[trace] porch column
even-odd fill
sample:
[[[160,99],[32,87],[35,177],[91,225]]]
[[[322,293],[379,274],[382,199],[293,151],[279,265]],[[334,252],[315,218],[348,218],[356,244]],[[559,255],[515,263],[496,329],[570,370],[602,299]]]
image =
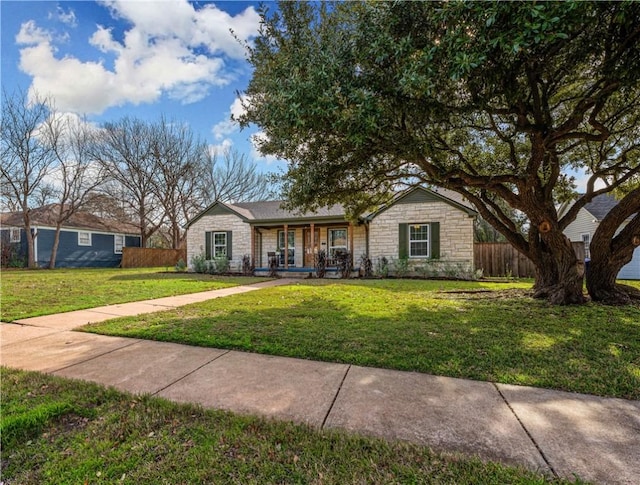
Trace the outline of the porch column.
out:
[[[288,268],[288,226],[286,223],[284,226],[284,240],[285,244],[284,253],[284,269],[287,270]]]
[[[256,230],[254,226],[251,226],[250,237],[251,253],[250,258],[251,256],[251,262],[250,264],[254,267],[256,267],[255,246],[255,232]]]
[[[354,227],[353,222],[350,222],[348,228],[348,234],[349,244],[352,261],[351,262],[353,267],[354,263]]]
[[[315,265],[315,251],[314,253],[315,245],[315,224],[311,222],[310,227],[310,251],[312,264]]]

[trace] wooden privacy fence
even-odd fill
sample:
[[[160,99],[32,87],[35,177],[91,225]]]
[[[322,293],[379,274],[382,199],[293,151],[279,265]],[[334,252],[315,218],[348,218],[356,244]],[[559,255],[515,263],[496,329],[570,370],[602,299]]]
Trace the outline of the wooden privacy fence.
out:
[[[498,277],[509,276],[523,278],[531,278],[535,277],[535,268],[532,262],[520,253],[512,246],[508,243],[474,243],[474,267],[477,269],[483,269],[483,276]],[[579,261],[584,261],[584,242],[573,242],[572,244]]]
[[[121,266],[124,268],[160,267],[175,266],[181,258],[186,264],[186,248],[178,249],[162,249],[150,248],[124,247]]]

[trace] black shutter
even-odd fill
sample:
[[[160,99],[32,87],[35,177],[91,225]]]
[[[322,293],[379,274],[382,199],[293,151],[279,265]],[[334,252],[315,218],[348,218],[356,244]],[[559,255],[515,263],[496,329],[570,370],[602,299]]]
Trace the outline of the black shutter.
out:
[[[205,231],[205,259],[207,260],[211,260],[212,258],[212,254],[211,250],[212,244],[212,232],[207,231],[206,233]]]
[[[227,231],[226,233],[227,245],[226,252],[227,258],[228,260],[232,260],[232,231]]]
[[[430,258],[435,259],[440,259],[440,226],[439,222],[430,222],[431,251]]]
[[[407,258],[409,254],[408,241],[408,224],[402,222],[399,226],[399,236],[398,257],[401,259]]]

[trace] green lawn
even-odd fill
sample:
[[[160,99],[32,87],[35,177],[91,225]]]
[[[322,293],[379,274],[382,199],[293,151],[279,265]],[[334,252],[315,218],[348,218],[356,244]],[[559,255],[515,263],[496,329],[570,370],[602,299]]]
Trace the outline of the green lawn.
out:
[[[307,426],[249,417],[240,417],[223,411],[208,411],[196,406],[173,404],[161,399],[136,396],[86,383],[2,368],[1,402],[2,483],[41,484],[121,483],[126,484],[157,483],[223,483],[256,484],[294,483],[305,484],[387,484],[398,483],[451,484],[479,483],[486,484],[520,484],[569,483],[544,477],[523,470],[456,456],[435,453],[427,448],[403,443],[389,443],[376,439],[360,437],[337,431],[320,431]]]
[[[122,303],[224,288],[264,280],[264,279],[240,277],[226,277],[189,273],[180,273],[159,268],[127,269],[94,268],[90,269],[22,270],[2,270],[1,279],[1,304],[0,319],[6,322],[23,318],[89,308],[110,304]]]
[[[89,332],[167,341],[377,367],[416,371],[440,375],[550,388],[631,399],[640,399],[640,306],[612,307],[591,303],[580,306],[555,307],[526,296],[532,282],[502,283],[404,280],[351,280],[347,281],[305,280],[293,285],[273,288],[192,305],[171,311],[107,321],[84,327]]]

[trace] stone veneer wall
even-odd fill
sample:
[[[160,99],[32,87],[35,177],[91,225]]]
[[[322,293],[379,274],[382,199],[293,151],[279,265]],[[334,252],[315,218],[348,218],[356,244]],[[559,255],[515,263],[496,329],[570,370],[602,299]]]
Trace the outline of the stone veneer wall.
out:
[[[237,271],[242,268],[242,257],[247,254],[251,255],[251,236],[249,224],[242,221],[239,217],[230,214],[228,215],[218,215],[204,216],[190,226],[188,230],[187,241],[187,263],[190,269],[193,269],[191,262],[193,256],[205,253],[205,232],[210,231],[232,231],[232,258],[230,261],[230,270]]]
[[[370,244],[369,256],[374,263],[377,258],[384,256],[391,261],[398,259],[399,223],[417,223],[440,222],[440,266],[450,263],[463,266],[469,271],[473,271],[473,217],[447,203],[438,201],[425,203],[398,203],[380,214],[371,221],[370,228]],[[409,263],[412,270],[425,263],[426,258],[410,258]]]

